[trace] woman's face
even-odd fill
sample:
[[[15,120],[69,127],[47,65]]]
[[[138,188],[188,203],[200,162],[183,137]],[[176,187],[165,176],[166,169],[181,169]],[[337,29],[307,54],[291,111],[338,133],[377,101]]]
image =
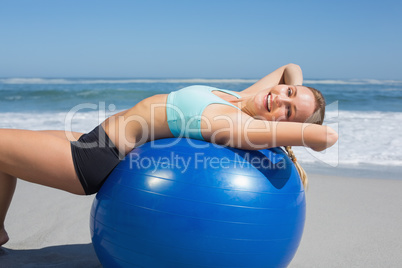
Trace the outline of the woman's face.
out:
[[[253,99],[255,109],[254,112],[255,113],[254,117],[271,121],[281,121],[304,122],[314,113],[315,105],[315,99],[311,90],[304,86],[282,85],[278,85],[259,92]]]

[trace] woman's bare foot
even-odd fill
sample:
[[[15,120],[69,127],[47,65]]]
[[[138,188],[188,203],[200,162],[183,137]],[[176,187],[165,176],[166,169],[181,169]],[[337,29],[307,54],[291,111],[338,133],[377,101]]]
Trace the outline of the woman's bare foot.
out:
[[[0,228],[0,246],[1,246],[8,242],[9,238],[7,233],[4,228]]]

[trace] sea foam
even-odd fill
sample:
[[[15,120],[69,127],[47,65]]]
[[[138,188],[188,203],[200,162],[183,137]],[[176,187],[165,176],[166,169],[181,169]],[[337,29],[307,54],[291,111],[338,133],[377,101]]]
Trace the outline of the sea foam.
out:
[[[153,78],[149,79],[142,79],[138,78],[134,79],[128,78],[130,79],[78,79],[56,78],[0,78],[0,83],[5,84],[51,84],[58,85],[81,84],[135,84],[142,83],[146,84],[157,83],[169,83],[198,84],[221,83],[228,84],[235,83],[233,84],[244,83],[255,83],[259,79],[222,79],[194,78],[172,79],[162,79],[164,78],[157,79]],[[402,85],[402,81],[394,80],[359,79],[348,79],[344,80],[334,79],[305,79],[303,84],[317,84],[340,85]]]
[[[55,79],[33,78],[3,78],[5,79],[0,79],[0,83],[7,84],[58,84],[62,85],[75,84],[135,84],[142,83],[146,84],[157,83],[175,83],[194,84],[217,83],[255,83],[258,79],[205,79],[201,78],[183,79]]]
[[[317,152],[301,147],[294,149],[301,163],[324,163],[331,166],[346,165],[368,165],[391,166],[402,166],[402,140],[399,135],[402,131],[402,113],[398,112],[374,112],[352,111],[332,111],[327,114],[329,120],[325,123],[329,126],[337,130],[339,137],[337,144],[323,152]]]

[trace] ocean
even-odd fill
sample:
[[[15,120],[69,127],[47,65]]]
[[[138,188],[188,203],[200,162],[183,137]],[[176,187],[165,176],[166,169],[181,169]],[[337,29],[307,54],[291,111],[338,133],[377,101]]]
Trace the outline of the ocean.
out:
[[[337,144],[324,152],[316,152],[302,147],[294,148],[298,160],[310,172],[338,173],[360,176],[402,179],[402,118],[402,81],[365,79],[366,80],[336,80],[306,79],[304,84],[321,90],[326,98],[328,111],[324,123],[339,131],[339,139]],[[255,79],[132,79],[52,78],[1,78],[0,83],[0,127],[37,130],[44,129],[65,129],[82,132],[90,131],[108,116],[131,107],[143,99],[154,94],[167,93],[190,85],[199,84],[238,91],[248,87],[256,81]]]

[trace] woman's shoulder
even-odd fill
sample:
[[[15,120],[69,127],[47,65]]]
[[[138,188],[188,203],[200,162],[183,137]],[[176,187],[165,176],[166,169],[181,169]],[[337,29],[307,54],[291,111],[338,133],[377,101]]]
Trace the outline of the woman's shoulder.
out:
[[[155,94],[157,95],[153,95],[142,100],[133,106],[132,109],[134,109],[136,108],[141,110],[144,111],[144,109],[148,109],[147,110],[154,105],[162,105],[166,104],[166,99],[167,101],[168,94]]]
[[[187,86],[176,91],[174,92],[189,91],[193,91],[197,92],[202,91],[212,91],[216,89],[216,88],[211,86],[205,85],[189,85],[191,86]]]

